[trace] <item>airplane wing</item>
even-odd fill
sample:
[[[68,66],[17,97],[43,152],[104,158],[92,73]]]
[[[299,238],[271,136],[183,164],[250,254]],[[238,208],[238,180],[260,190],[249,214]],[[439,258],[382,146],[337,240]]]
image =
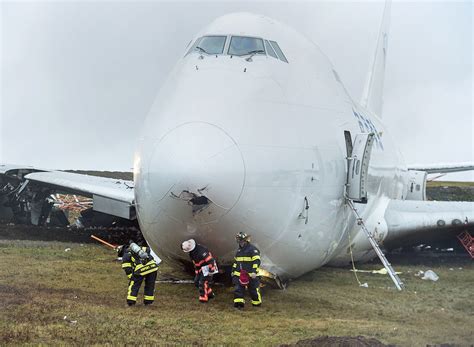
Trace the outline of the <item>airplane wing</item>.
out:
[[[433,173],[447,173],[465,171],[474,170],[474,162],[465,162],[461,163],[450,163],[428,164],[429,165],[418,164],[408,165],[408,170],[424,171],[430,174]]]
[[[128,219],[135,219],[134,194],[134,182],[118,179],[100,177],[60,171],[49,171],[26,166],[12,165],[0,165],[0,179],[21,181],[16,188],[18,195],[27,186],[33,191],[45,191],[50,194],[55,193],[61,193],[76,194],[93,198],[93,210]]]
[[[474,229],[474,202],[463,202],[429,201],[398,200],[391,200],[385,212],[385,220],[387,224],[388,232],[384,242],[389,242],[396,239],[411,235],[428,231],[432,232],[441,231],[461,231]]]
[[[29,166],[10,164],[0,164],[0,176],[4,176],[8,175],[12,177],[16,177],[23,172],[23,173],[28,172],[44,171],[46,170],[39,169]]]

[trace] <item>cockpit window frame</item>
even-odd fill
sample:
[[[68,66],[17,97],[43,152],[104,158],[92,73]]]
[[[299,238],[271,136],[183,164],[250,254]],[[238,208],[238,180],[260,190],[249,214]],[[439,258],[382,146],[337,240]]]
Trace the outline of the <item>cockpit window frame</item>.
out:
[[[193,52],[194,52],[195,48],[199,43],[202,38],[203,37],[198,37],[192,44],[188,50],[187,50],[185,55],[183,56],[185,57]]]

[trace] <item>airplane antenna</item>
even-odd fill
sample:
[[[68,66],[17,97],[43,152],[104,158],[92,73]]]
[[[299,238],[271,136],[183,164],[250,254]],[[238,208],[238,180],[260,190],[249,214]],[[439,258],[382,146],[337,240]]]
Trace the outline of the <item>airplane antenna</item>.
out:
[[[383,91],[385,70],[387,49],[388,47],[388,39],[390,20],[391,0],[386,0],[382,21],[380,28],[376,47],[370,70],[368,74],[361,102],[361,105],[373,112],[380,117],[382,116],[383,100]]]

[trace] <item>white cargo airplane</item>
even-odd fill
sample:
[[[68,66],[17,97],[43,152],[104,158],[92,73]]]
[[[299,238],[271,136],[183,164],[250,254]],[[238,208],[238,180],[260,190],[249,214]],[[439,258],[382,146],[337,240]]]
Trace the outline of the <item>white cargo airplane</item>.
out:
[[[262,268],[282,280],[294,278],[326,264],[347,264],[350,260],[350,247],[355,260],[367,260],[375,256],[374,250],[358,224],[345,198],[351,198],[368,228],[379,243],[422,231],[472,228],[474,224],[474,203],[424,201],[427,171],[421,166],[412,171],[406,165],[392,138],[380,119],[390,7],[387,3],[373,63],[361,105],[350,97],[330,61],[314,43],[288,26],[264,16],[245,13],[229,14],[216,19],[193,39],[163,85],[146,120],[135,158],[134,183],[75,174],[4,165],[0,167],[0,175],[20,175],[34,187],[48,187],[55,191],[73,192],[93,197],[95,210],[131,219],[136,216],[147,242],[163,258],[185,261],[188,257],[179,249],[183,240],[193,238],[209,247],[222,264],[231,264],[236,249],[235,234],[240,231],[248,232],[262,253]],[[472,162],[461,165],[430,165],[429,172],[447,172],[474,169]]]

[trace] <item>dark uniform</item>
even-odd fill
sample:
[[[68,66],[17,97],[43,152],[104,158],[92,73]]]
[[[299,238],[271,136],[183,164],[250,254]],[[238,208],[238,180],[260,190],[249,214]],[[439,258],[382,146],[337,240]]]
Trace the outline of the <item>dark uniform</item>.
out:
[[[189,252],[190,258],[192,259],[195,269],[195,278],[194,282],[199,289],[199,301],[206,302],[210,299],[214,297],[214,294],[211,287],[213,275],[217,270],[216,262],[211,253],[206,247],[199,244],[196,244],[195,248]],[[203,272],[203,267],[208,266],[208,274],[205,276]]]
[[[128,288],[127,299],[127,303],[132,306],[136,303],[139,290],[143,280],[145,281],[144,294],[144,304],[147,305],[152,304],[154,300],[154,290],[157,274],[158,266],[153,258],[149,247],[142,247],[142,250],[146,252],[149,257],[145,260],[141,261],[138,255],[134,254],[129,247],[127,247],[122,258],[122,267],[130,280]]]
[[[245,287],[248,287],[249,292],[251,297],[253,306],[261,306],[262,300],[259,286],[260,284],[260,280],[258,276],[258,272],[260,265],[260,251],[255,246],[246,241],[244,246],[239,248],[236,254],[233,266],[232,278],[235,290],[234,291],[234,306],[240,308],[244,307],[245,301],[244,297]],[[247,286],[245,286],[240,283],[239,278],[241,274],[241,270],[245,270],[249,275],[253,273],[257,275],[255,278],[249,278],[249,282]]]

